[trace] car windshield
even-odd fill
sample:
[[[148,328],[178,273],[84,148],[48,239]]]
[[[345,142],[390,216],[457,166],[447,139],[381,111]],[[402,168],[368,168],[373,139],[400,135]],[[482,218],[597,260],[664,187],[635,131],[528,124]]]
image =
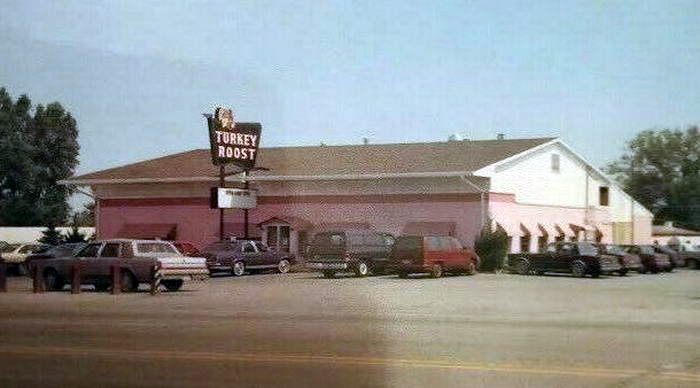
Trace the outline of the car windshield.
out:
[[[147,243],[137,243],[137,249],[140,254],[175,254],[179,253],[168,243],[156,242],[149,242]]]
[[[655,252],[653,248],[649,246],[641,246],[640,248],[640,252],[644,254],[654,254]]]
[[[617,255],[621,255],[625,254],[625,251],[620,247],[616,245],[609,245],[605,246],[605,252],[610,254]]]
[[[13,251],[21,245],[19,244],[10,244],[2,248],[1,252],[11,252]]]
[[[578,244],[579,253],[582,255],[591,256],[595,256],[599,254],[599,251],[597,247],[590,243],[583,242]]]
[[[222,251],[235,250],[236,244],[237,243],[231,242],[217,242],[209,245],[204,248],[204,251],[210,252],[211,251]]]

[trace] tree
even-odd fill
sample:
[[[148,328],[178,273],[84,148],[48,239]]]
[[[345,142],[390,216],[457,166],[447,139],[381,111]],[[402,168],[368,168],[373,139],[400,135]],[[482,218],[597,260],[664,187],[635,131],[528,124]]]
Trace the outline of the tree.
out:
[[[87,241],[87,237],[79,231],[78,219],[77,215],[75,215],[72,222],[70,231],[63,237],[63,243],[78,243]]]
[[[63,242],[63,238],[60,232],[56,229],[55,225],[49,225],[47,229],[42,232],[42,237],[38,241],[45,244],[58,245]]]
[[[500,228],[494,228],[492,220],[488,217],[480,233],[475,242],[475,250],[480,259],[480,271],[493,271],[502,269],[503,265],[508,249],[508,237],[506,232]]]
[[[45,106],[39,105],[32,111],[32,101],[24,94],[14,101],[4,88],[0,88],[0,225],[26,226],[33,225],[57,225],[65,221],[69,212],[68,198],[72,191],[67,186],[59,185],[58,181],[71,177],[76,166],[79,149],[77,141],[78,130],[76,120],[56,101]]]
[[[628,142],[625,154],[620,158],[606,167],[606,171],[617,179],[623,188],[638,201],[651,210],[658,221],[675,221],[693,228],[700,228],[700,132],[697,126],[692,126],[684,130],[677,129],[645,130]]]
[[[92,201],[83,205],[83,209],[75,214],[74,222],[79,226],[95,226],[95,203],[96,202]]]

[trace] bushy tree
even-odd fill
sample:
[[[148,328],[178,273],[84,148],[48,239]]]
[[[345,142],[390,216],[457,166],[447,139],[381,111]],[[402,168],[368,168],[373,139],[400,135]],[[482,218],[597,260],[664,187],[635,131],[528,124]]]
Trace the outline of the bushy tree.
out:
[[[45,244],[56,245],[60,245],[63,241],[63,237],[60,232],[56,229],[55,225],[49,225],[47,229],[42,232],[42,237],[38,241]]]
[[[500,270],[503,266],[507,254],[508,246],[508,237],[506,232],[502,229],[494,227],[492,220],[488,219],[487,220],[475,242],[475,250],[481,261],[479,270],[484,272]]]
[[[77,222],[77,216],[74,216],[72,224],[70,229],[62,239],[64,243],[78,243],[87,241],[87,236],[83,234],[79,231],[79,226]]]
[[[31,100],[24,94],[14,101],[4,88],[0,88],[0,225],[24,226],[37,225],[57,225],[65,221],[69,212],[68,198],[72,191],[68,187],[56,183],[71,176],[76,166],[79,149],[77,138],[78,133],[76,121],[57,101],[46,106],[39,105],[33,110]]]
[[[606,171],[617,179],[626,191],[652,211],[658,221],[676,221],[695,228],[700,228],[700,132],[697,126],[692,126],[684,130],[677,129],[645,130],[628,142],[625,154],[616,161],[607,166]]]

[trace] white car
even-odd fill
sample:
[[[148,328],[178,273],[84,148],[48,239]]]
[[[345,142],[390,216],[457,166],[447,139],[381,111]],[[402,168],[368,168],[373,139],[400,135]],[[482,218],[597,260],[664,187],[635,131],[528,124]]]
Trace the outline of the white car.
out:
[[[10,266],[15,267],[20,274],[27,274],[26,268],[23,264],[28,256],[33,253],[39,253],[51,248],[51,245],[36,243],[27,243],[25,244],[8,244],[0,253],[0,254],[5,263],[9,264]]]

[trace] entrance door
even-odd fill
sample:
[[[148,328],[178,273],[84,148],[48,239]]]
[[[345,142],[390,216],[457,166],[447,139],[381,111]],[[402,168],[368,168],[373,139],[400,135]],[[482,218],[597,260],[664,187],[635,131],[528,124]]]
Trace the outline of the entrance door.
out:
[[[290,253],[290,247],[291,227],[288,225],[268,225],[267,228],[267,239],[266,243],[269,247],[277,252],[284,253]]]

